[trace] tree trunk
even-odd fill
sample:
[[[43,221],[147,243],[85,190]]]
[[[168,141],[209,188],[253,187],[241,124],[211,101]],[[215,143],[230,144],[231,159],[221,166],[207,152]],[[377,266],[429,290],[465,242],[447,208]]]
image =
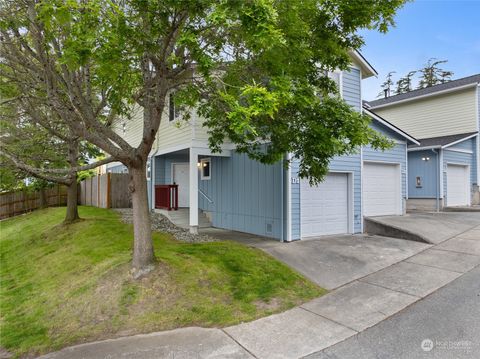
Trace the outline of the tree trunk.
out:
[[[64,223],[71,223],[79,219],[78,208],[78,186],[75,175],[75,180],[68,186],[67,193],[67,207],[65,219],[64,218]]]
[[[79,219],[78,208],[78,191],[77,176],[77,172],[70,173],[70,183],[67,190],[67,208],[64,223],[68,224],[73,222]],[[71,168],[76,167],[78,162],[79,150],[79,141],[75,139],[69,141],[68,146],[68,161]]]
[[[146,162],[142,160],[142,164],[138,167],[129,166],[130,182],[130,189],[132,198],[133,214],[134,238],[134,245],[132,266],[134,278],[138,278],[143,275],[151,271],[154,267],[154,255],[152,237],[150,213],[148,206],[147,184],[146,177]]]

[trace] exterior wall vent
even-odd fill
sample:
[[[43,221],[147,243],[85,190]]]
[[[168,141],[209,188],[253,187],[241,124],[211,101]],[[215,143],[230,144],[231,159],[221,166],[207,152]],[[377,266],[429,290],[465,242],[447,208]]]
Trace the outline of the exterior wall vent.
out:
[[[272,234],[273,232],[273,224],[271,222],[267,222],[266,224],[266,228],[265,230],[266,234]]]

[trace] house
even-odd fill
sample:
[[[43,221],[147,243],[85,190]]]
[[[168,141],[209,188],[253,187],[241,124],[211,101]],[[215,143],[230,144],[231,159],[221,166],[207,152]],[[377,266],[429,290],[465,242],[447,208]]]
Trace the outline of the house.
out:
[[[201,119],[194,112],[189,123],[179,121],[172,101],[162,120],[150,158],[147,177],[149,184],[149,201],[152,209],[170,206],[164,202],[176,197],[178,206],[188,208],[188,219],[184,219],[192,231],[196,231],[200,222],[207,218],[214,227],[240,231],[287,241],[329,234],[358,233],[363,231],[363,216],[400,215],[406,211],[405,201],[407,194],[407,144],[420,144],[411,136],[368,110],[362,109],[361,80],[377,74],[370,64],[357,52],[351,52],[352,65],[347,71],[331,73],[337,83],[344,100],[358,111],[364,111],[372,117],[372,126],[395,141],[395,147],[384,152],[376,151],[369,147],[360,148],[357,154],[333,158],[330,165],[330,172],[323,183],[318,186],[310,186],[308,181],[298,178],[298,161],[292,161],[290,168],[285,169],[281,162],[271,165],[264,165],[237,152],[232,144],[224,143],[221,153],[212,153],[208,146],[208,136]],[[116,129],[130,143],[137,144],[141,136],[141,110],[130,121],[115,123]],[[108,172],[126,171],[119,163],[108,165]]]
[[[370,110],[419,139],[421,145],[411,144],[408,149],[408,172],[409,176],[408,209],[415,210],[425,210],[440,209],[446,206],[467,206],[480,203],[479,185],[480,181],[480,158],[479,139],[480,117],[480,74],[478,74],[442,84],[368,102]]]

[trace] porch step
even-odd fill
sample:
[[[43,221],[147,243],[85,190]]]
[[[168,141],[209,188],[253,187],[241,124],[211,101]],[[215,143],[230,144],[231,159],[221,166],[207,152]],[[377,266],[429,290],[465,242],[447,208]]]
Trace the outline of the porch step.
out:
[[[188,229],[189,227],[189,208],[180,208],[176,210],[169,211],[160,209],[155,209],[155,212],[159,213],[163,215],[169,219],[172,223],[181,228]],[[198,219],[199,228],[206,228],[211,227],[211,223],[203,211],[199,210]]]

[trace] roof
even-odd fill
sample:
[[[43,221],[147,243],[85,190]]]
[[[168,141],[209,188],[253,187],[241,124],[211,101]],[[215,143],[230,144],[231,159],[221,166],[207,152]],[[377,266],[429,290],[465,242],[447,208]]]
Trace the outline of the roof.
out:
[[[355,50],[350,50],[349,54],[353,60],[359,64],[361,68],[362,78],[362,79],[367,78],[373,76],[377,76],[378,74],[376,70],[373,67],[363,56],[359,51]]]
[[[372,108],[376,108],[390,105],[427,96],[438,94],[445,92],[460,90],[460,89],[480,84],[480,74],[476,74],[471,76],[470,76],[429,87],[408,92],[372,101],[368,101],[368,105]]]
[[[412,143],[416,145],[420,145],[420,142],[412,136],[407,133],[391,123],[372,111],[365,107],[363,109],[365,113],[385,126],[389,128]]]
[[[448,147],[459,142],[463,142],[463,141],[475,136],[478,135],[478,132],[471,132],[467,133],[436,137],[429,138],[419,139],[421,145],[409,145],[408,148],[409,150],[413,149],[434,148],[443,148]]]

